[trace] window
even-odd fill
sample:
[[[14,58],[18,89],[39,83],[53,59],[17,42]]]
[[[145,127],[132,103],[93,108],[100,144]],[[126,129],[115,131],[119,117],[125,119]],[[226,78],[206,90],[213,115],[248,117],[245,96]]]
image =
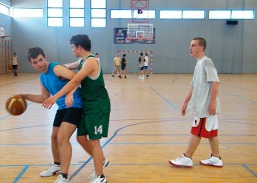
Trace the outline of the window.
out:
[[[39,17],[43,17],[43,9],[26,9],[14,8],[13,11],[13,15],[11,16],[16,17],[32,17],[30,18]]]
[[[189,11],[183,11],[183,17],[182,15],[183,19],[204,19],[205,17],[205,11],[200,11],[193,10]]]
[[[6,6],[0,3],[0,13],[7,15],[9,15],[9,7]]]
[[[255,14],[254,10],[210,10],[209,13],[209,19],[253,19],[255,18]]]
[[[47,25],[50,26],[63,26],[63,11],[62,6],[63,8],[63,4],[62,0],[48,0],[47,3],[48,1],[47,14]]]
[[[254,19],[255,15],[254,11],[252,10],[232,10],[231,15],[231,19]]]
[[[62,2],[62,0],[48,0],[48,7],[57,7],[62,8],[63,7]]]
[[[84,27],[84,0],[70,0],[70,27]]]
[[[134,10],[133,13],[133,18],[137,18],[137,19],[141,18],[145,18],[146,20],[146,18],[153,19],[155,18],[155,10],[144,10],[141,12],[142,11],[139,12],[138,10]]]
[[[163,19],[182,19],[182,10],[160,10],[160,18]]]
[[[212,10],[210,11],[209,12],[209,19],[230,19],[231,15],[231,11],[229,10]]]
[[[91,0],[91,8],[106,8],[106,0]]]
[[[106,19],[92,19],[91,22],[91,27],[106,27]]]
[[[91,27],[106,27],[106,0],[91,0]]]
[[[98,18],[105,18],[106,16],[106,9],[92,9],[91,12],[91,17]]]
[[[111,18],[132,18],[132,15],[131,10],[111,10]]]
[[[204,19],[205,17],[205,11],[201,10],[160,10],[160,19]]]

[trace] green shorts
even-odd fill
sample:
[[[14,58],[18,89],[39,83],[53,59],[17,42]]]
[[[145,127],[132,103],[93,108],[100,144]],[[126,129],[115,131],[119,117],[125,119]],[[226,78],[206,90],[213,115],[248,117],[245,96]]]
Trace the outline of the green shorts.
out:
[[[103,137],[107,137],[108,135],[109,122],[110,112],[108,113],[89,113],[87,114],[83,113],[82,116],[80,124],[78,125],[77,136],[81,136],[88,135],[90,140],[95,140],[100,139]]]

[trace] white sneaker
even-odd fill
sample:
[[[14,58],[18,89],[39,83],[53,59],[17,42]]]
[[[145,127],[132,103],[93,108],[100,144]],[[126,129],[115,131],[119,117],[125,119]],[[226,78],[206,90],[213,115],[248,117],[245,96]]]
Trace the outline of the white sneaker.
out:
[[[138,79],[141,79],[141,76],[139,76]]]
[[[61,169],[60,165],[53,165],[51,166],[46,170],[40,173],[40,176],[43,177],[48,177],[58,173]]]
[[[95,175],[94,179],[90,180],[90,183],[107,183],[107,181],[105,177],[106,176],[100,175]]]
[[[103,169],[107,167],[109,165],[109,161],[106,157],[103,162]],[[92,181],[97,175],[96,176],[95,171],[93,171],[92,175],[90,177],[90,181]]]
[[[187,157],[183,154],[182,154],[175,160],[169,160],[169,162],[172,166],[177,167],[192,167],[193,165],[192,159],[191,159]]]
[[[60,174],[57,178],[55,182],[53,183],[68,183],[69,182],[68,179],[65,178]]]
[[[139,79],[145,79],[144,76]]]
[[[223,163],[221,159],[217,157],[213,156],[209,157],[211,158],[205,160],[201,160],[200,163],[202,165],[210,166],[221,167],[223,166]]]

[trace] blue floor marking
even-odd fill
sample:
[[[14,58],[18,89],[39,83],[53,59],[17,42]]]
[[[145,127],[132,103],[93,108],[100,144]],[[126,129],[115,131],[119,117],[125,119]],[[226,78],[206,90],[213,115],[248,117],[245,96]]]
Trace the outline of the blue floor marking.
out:
[[[27,170],[29,167],[29,165],[26,165],[16,178],[13,182],[13,183],[17,183],[18,181],[23,175]]]
[[[257,174],[252,170],[245,164],[241,165],[254,176],[257,178]]]
[[[149,88],[153,91],[166,102],[174,109],[177,110],[176,106],[169,101],[165,98],[152,87],[150,85]]]

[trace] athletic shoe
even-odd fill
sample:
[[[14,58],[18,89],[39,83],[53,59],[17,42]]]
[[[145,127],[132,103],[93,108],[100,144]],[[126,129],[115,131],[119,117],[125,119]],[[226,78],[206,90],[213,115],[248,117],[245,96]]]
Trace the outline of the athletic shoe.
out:
[[[125,79],[128,79],[126,78],[128,77],[124,76]]]
[[[145,79],[144,76],[139,79]]]
[[[107,183],[107,181],[104,175],[95,175],[95,177],[89,182],[92,183]]]
[[[103,169],[107,167],[109,165],[109,161],[106,157],[103,162]],[[90,177],[91,182],[97,175],[96,175],[94,170],[91,176]]]
[[[63,175],[60,174],[54,183],[68,183],[69,182],[68,179],[64,178]]]
[[[144,78],[148,79],[149,77],[149,75],[148,75]]]
[[[141,79],[141,76],[139,76],[138,79]]]
[[[177,167],[192,167],[193,165],[192,159],[191,159],[187,157],[183,154],[182,154],[175,160],[169,160],[169,162],[172,166]]]
[[[46,170],[40,173],[40,176],[43,177],[48,177],[58,173],[61,169],[60,165],[55,165],[55,164],[51,166]]]
[[[123,77],[119,75],[118,77],[121,78]]]
[[[223,162],[222,162],[221,158],[213,156],[212,154],[211,157],[205,160],[201,160],[200,163],[202,165],[211,166],[218,167],[222,167],[223,166]]]
[[[112,76],[113,77],[114,77],[113,73]]]

